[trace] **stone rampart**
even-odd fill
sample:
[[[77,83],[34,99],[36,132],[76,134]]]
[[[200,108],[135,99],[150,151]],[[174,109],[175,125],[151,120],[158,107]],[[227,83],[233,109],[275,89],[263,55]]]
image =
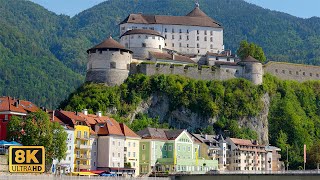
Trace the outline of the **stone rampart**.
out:
[[[283,80],[296,80],[300,82],[306,81],[309,80],[320,80],[320,66],[314,66],[301,64],[297,64],[281,62],[268,62],[268,63],[264,65],[264,73],[269,73]]]
[[[142,63],[140,64],[131,64],[131,69],[135,71],[135,73],[140,73],[151,76],[151,75],[162,74],[170,74],[179,75],[195,79],[202,80],[224,80],[233,78],[237,77],[235,75],[236,70],[222,68],[218,67],[200,66],[186,66],[170,64],[160,64],[162,63],[154,64],[146,64]]]

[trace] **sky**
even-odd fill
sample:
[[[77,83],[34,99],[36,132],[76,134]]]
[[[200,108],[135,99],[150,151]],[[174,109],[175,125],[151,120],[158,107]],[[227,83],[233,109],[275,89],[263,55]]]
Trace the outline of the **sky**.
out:
[[[320,0],[244,0],[246,1],[268,9],[275,10],[287,13],[298,17],[307,18],[314,16],[320,17],[320,9],[319,11],[320,4]],[[83,11],[106,0],[30,0],[45,7],[45,8],[58,14],[63,14],[73,16]],[[194,0],[189,0],[192,1]]]

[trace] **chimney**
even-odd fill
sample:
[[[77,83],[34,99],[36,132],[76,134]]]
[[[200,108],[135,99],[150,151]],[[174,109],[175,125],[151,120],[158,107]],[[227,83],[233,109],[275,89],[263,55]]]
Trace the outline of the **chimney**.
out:
[[[88,109],[83,109],[83,114],[87,116],[88,114]]]
[[[101,117],[102,116],[102,112],[100,111],[99,111],[95,114],[99,117]]]
[[[204,136],[206,140],[208,139],[208,135],[206,133]]]
[[[17,104],[20,105],[20,101],[21,100],[17,99]]]

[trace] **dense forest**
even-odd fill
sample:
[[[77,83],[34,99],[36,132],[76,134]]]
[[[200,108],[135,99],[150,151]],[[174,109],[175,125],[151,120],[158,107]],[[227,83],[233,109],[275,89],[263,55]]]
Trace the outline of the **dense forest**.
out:
[[[196,113],[213,117],[218,117],[218,121],[214,123],[212,127],[216,133],[224,132],[224,130],[228,130],[228,135],[232,137],[255,139],[257,135],[256,132],[246,127],[240,127],[238,122],[239,118],[246,116],[256,116],[261,110],[263,106],[261,98],[265,93],[269,94],[271,98],[270,111],[268,116],[269,126],[269,136],[270,144],[278,146],[282,149],[281,153],[285,160],[287,147],[289,152],[290,169],[297,169],[303,167],[303,145],[306,144],[309,151],[320,139],[320,81],[311,81],[303,83],[299,83],[295,81],[282,81],[271,75],[265,75],[263,85],[257,86],[244,79],[234,79],[226,81],[206,81],[196,80],[174,75],[165,75],[147,76],[139,74],[129,78],[125,83],[120,86],[112,87],[96,84],[84,84],[65,101],[61,104],[61,108],[72,111],[80,111],[86,108],[92,113],[101,110],[105,112],[113,108],[118,109],[113,115],[118,121],[125,122],[135,130],[139,130],[149,125],[157,127],[167,127],[169,124],[159,125],[155,119],[149,118],[144,115],[139,115],[137,119],[132,122],[127,118],[129,113],[134,111],[139,103],[149,97],[154,93],[162,93],[169,97],[169,106],[172,111],[182,106],[187,108]],[[316,163],[308,163],[309,168],[316,168]],[[207,127],[199,131],[207,131]]]
[[[33,101],[38,105],[54,108],[84,81],[86,58],[86,50],[110,35],[118,39],[119,33],[118,25],[128,14],[141,12],[147,14],[178,15],[185,15],[194,8],[194,1],[188,0],[110,0],[84,11],[73,17],[55,14],[34,3],[23,0],[0,0],[0,65],[1,69],[0,76],[0,91],[2,95],[8,95]],[[261,46],[264,50],[268,60],[285,61],[319,65],[320,27],[320,19],[315,17],[308,19],[299,18],[283,13],[268,10],[248,3],[242,0],[199,0],[200,8],[211,17],[221,23],[224,28],[225,47],[235,52],[241,40],[247,40]]]

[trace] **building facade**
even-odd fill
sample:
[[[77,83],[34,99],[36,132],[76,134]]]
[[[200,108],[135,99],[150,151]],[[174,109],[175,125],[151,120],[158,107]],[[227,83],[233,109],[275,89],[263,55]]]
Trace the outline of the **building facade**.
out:
[[[36,105],[28,101],[24,100],[17,99],[9,97],[0,97],[0,140],[6,140],[7,138],[7,125],[13,115],[14,116],[25,117],[29,113],[38,111],[39,109]]]
[[[210,170],[217,170],[218,164],[219,163],[215,160],[206,159],[199,155],[200,144],[185,130],[171,130],[151,128],[147,128],[136,133],[141,136],[140,149],[140,173],[144,174],[164,172],[172,173],[181,172],[198,173],[202,173],[206,172]]]

